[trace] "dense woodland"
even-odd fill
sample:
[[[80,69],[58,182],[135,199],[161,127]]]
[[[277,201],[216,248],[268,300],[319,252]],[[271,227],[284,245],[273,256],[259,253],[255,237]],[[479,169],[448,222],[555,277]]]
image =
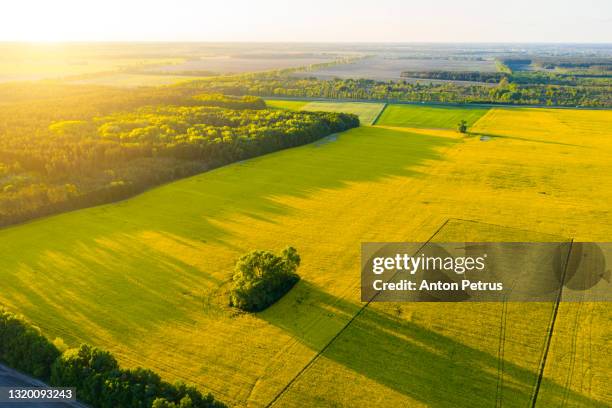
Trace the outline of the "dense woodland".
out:
[[[74,387],[80,401],[86,403],[95,408],[133,407],[138,408],[224,408],[224,404],[215,400],[211,394],[204,395],[194,387],[179,383],[171,384],[160,379],[159,375],[149,370],[140,368],[130,369],[122,369],[111,353],[83,344],[79,348],[62,350],[65,346],[59,339],[54,342],[49,341],[41,332],[17,316],[0,309],[0,362],[20,371],[57,387]]]
[[[360,125],[355,115],[328,113],[295,112],[266,109],[264,101],[254,97],[230,97],[214,94],[203,94],[195,88],[166,87],[157,89],[127,90],[66,86],[47,86],[40,84],[12,93],[6,89],[0,89],[1,100],[13,101],[1,105],[0,118],[0,226],[58,212],[111,201],[129,196],[152,186],[236,161],[314,141],[327,135]]]

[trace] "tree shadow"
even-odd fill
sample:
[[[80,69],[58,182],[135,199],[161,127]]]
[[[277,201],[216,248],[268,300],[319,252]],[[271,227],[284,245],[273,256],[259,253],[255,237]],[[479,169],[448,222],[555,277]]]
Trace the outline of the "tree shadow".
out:
[[[588,149],[589,147],[581,145],[545,140],[530,138],[525,138],[521,137],[504,135],[488,133],[478,132],[469,132],[469,136],[478,137],[488,137],[494,139],[502,139],[515,140],[525,142],[533,143],[548,144],[564,146],[581,148]]]
[[[441,160],[440,149],[458,142],[449,138],[421,135],[397,130],[358,128],[341,135],[337,142],[320,145],[313,144],[240,162],[166,185],[124,201],[63,214],[0,230],[0,250],[11,255],[0,259],[0,275],[3,285],[0,301],[22,313],[45,328],[58,327],[53,321],[73,322],[69,326],[80,340],[95,340],[94,332],[106,332],[125,345],[127,339],[121,334],[153,329],[158,325],[184,317],[178,300],[194,286],[216,290],[231,274],[231,256],[220,272],[184,258],[193,251],[192,259],[211,257],[211,243],[238,256],[248,248],[242,248],[240,239],[227,227],[240,217],[275,225],[279,216],[292,214],[296,209],[278,198],[286,197],[307,199],[320,191],[344,189],[352,183],[380,180],[391,177],[421,177],[416,169],[427,160]]]
[[[350,322],[339,334],[327,336],[328,345],[313,341],[272,308],[257,316],[284,329],[315,351],[324,350],[311,366],[302,372],[279,400],[282,406],[283,399],[293,394],[304,400],[316,401],[318,406],[334,406],[340,401],[358,401],[359,397],[368,398],[368,391],[352,385],[350,381],[340,389],[336,388],[330,393],[327,386],[336,382],[336,377],[354,376],[356,381],[362,376],[429,406],[443,408],[485,406],[529,406],[538,374],[539,362],[538,358],[527,368],[470,346],[426,327],[403,316],[395,316],[381,308],[366,307],[351,321],[352,316],[360,310],[360,306],[331,296],[308,282],[300,282],[294,290],[298,291],[295,297],[285,301],[294,302],[301,296],[311,299],[307,307],[320,309],[319,314],[328,316],[331,309],[344,325]],[[454,321],[455,325],[464,326],[465,330],[482,330],[474,335],[498,338],[501,315],[494,312],[502,310],[501,304],[478,304],[470,309],[476,313],[486,307],[497,327],[479,328],[469,323],[476,316],[464,315],[465,323]],[[505,342],[527,341],[522,347],[541,350],[547,330],[546,320],[531,323],[532,338],[519,339],[506,336]],[[546,388],[556,395],[568,395],[568,406],[605,406],[545,379]],[[409,304],[398,304],[405,312],[434,307],[442,317],[449,305],[425,303]],[[340,364],[352,374],[335,371],[326,361]],[[385,396],[370,395],[368,399],[379,399]],[[550,304],[538,306],[550,309]],[[536,358],[540,354],[529,350]],[[286,306],[276,310],[287,310]],[[319,388],[312,384],[323,384]],[[527,316],[520,314],[523,321]],[[508,322],[510,330],[513,322]]]

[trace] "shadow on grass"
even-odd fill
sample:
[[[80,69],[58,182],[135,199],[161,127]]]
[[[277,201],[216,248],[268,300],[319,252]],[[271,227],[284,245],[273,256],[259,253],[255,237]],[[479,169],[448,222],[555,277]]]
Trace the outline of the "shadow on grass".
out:
[[[494,139],[504,139],[521,141],[525,142],[547,144],[558,145],[562,146],[575,147],[587,149],[588,147],[586,146],[553,141],[537,139],[503,135],[487,133],[475,132],[469,132],[468,135],[474,137],[488,137]]]
[[[365,401],[358,398],[383,401],[385,396],[369,394],[358,385],[348,384],[340,389],[331,387],[340,378],[364,376],[386,387],[432,407],[448,408],[457,407],[491,407],[501,403],[508,407],[524,407],[529,405],[538,373],[539,359],[534,357],[533,366],[528,369],[504,360],[502,371],[498,356],[476,349],[417,323],[368,306],[340,333],[311,366],[306,369],[279,399],[281,407],[285,396],[289,405],[296,399],[316,402],[320,406],[334,406],[340,401]],[[295,289],[299,291],[293,299],[286,299],[293,302],[300,297],[309,299],[307,307],[320,309],[318,314],[341,319],[337,326],[344,326],[361,307],[329,295],[307,282],[300,282]],[[325,346],[297,330],[285,316],[277,316],[272,308],[258,316],[284,329],[316,351]],[[553,382],[544,380],[549,391],[560,396],[568,394],[567,402],[568,406],[605,406],[584,396],[571,392]],[[493,315],[491,330],[473,334],[498,338],[502,304],[479,304],[470,309],[477,312],[480,306]],[[519,340],[528,342],[523,347],[542,349],[548,321],[532,322],[532,337]],[[401,308],[416,311],[422,308],[435,308],[442,316],[448,308],[464,305],[434,304],[401,304]],[[354,374],[338,373],[325,360],[340,364]],[[463,315],[466,331],[474,328],[469,322],[477,316]],[[552,308],[547,303],[535,307]],[[508,322],[508,330],[512,330],[512,322]],[[510,343],[519,339],[507,338]],[[334,334],[328,333],[327,342]],[[523,320],[529,316],[519,315]],[[463,323],[454,321],[454,325]]]
[[[439,149],[457,142],[448,138],[420,135],[385,129],[357,128],[341,135],[337,142],[320,145],[313,144],[237,163],[163,186],[122,202],[71,212],[0,230],[0,250],[7,255],[0,260],[0,279],[3,283],[0,302],[15,309],[45,329],[63,330],[67,339],[96,342],[96,334],[103,333],[116,339],[118,344],[127,344],[159,326],[186,318],[186,314],[183,299],[193,287],[214,290],[229,277],[231,270],[209,270],[196,261],[215,256],[209,244],[214,244],[236,256],[249,249],[241,247],[243,241],[226,227],[240,217],[276,224],[279,216],[292,214],[296,211],[278,197],[309,198],[321,191],[343,189],[355,182],[370,182],[392,177],[421,177],[416,169],[428,160],[441,160]],[[251,236],[255,235],[246,224],[240,228]],[[317,231],[310,232],[315,240]]]

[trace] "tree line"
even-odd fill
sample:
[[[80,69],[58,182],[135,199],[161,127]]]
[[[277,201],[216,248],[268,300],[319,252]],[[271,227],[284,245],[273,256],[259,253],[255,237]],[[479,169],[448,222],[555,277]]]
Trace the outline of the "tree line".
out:
[[[183,84],[183,87],[233,95],[244,95],[319,98],[417,102],[432,103],[455,103],[468,104],[472,103],[536,105],[577,107],[612,107],[612,84],[608,78],[590,78],[580,81],[574,80],[575,86],[555,84],[554,78],[547,81],[537,79],[530,84],[521,73],[516,82],[509,81],[511,77],[499,72],[501,79],[497,85],[471,83],[461,84],[451,82],[439,83],[420,81],[416,83],[403,80],[397,81],[380,81],[365,79],[338,79],[323,80],[315,78],[300,78],[289,75],[269,74],[215,78],[199,80]]]
[[[222,408],[226,405],[217,400],[210,394],[203,394],[194,387],[180,382],[172,384],[164,381],[153,371],[141,368],[129,369],[122,369],[113,355],[106,351],[84,344],[76,348],[63,351],[45,337],[40,331],[12,313],[0,309],[0,362],[12,368],[36,378],[56,387],[75,387],[78,400],[96,408]]]
[[[466,71],[403,71],[400,77],[408,78],[427,79],[431,79],[453,81],[463,81],[489,83],[498,83],[503,78],[508,78],[510,74],[503,72]]]
[[[586,74],[539,71],[490,72],[468,71],[405,71],[400,75],[406,78],[429,79],[451,81],[460,81],[477,82],[493,84],[498,84],[504,79],[509,83],[515,83],[525,85],[553,85],[576,86],[612,86],[612,77],[598,74]]]

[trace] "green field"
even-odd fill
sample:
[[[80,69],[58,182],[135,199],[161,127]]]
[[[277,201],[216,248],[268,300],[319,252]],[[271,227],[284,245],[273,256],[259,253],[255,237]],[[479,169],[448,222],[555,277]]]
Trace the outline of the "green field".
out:
[[[435,106],[429,105],[425,106],[402,104],[404,105],[389,105],[382,114],[376,124],[382,126],[392,126],[422,128],[430,128],[455,129],[460,120],[464,120],[471,126],[488,111],[488,108],[465,107],[443,106]]]
[[[295,100],[275,100],[267,99],[265,102],[268,107],[277,109],[290,110],[301,110],[302,106],[303,107],[310,102],[305,101]]]
[[[287,109],[309,111],[319,111],[342,112],[355,114],[359,116],[362,125],[371,125],[385,105],[382,103],[348,102],[328,102],[316,101],[312,102],[306,101],[282,100],[266,100],[266,104],[271,107],[281,109]]]
[[[29,318],[51,337],[61,337],[72,346],[83,340],[113,351],[124,365],[151,367],[168,379],[185,379],[232,405],[262,407],[274,400],[277,406],[490,407],[500,402],[509,407],[529,405],[553,305],[543,304],[485,304],[371,304],[345,329],[346,324],[360,309],[360,243],[370,241],[416,241],[429,239],[442,224],[448,223],[433,240],[543,240],[555,238],[605,242],[612,231],[608,195],[612,188],[612,112],[606,111],[507,109],[475,110],[389,105],[378,124],[395,128],[365,126],[340,134],[337,139],[284,151],[238,163],[160,187],[126,201],[55,216],[0,230],[0,282],[5,282],[0,293],[0,304]],[[538,406],[609,406],[612,358],[604,352],[610,339],[610,307],[605,304],[565,305],[560,309]],[[227,307],[227,291],[235,259],[249,249],[279,250],[289,244],[297,248],[302,257],[301,280],[281,301],[260,314],[242,314]],[[487,143],[446,130],[468,114],[481,117],[472,130],[497,136]],[[342,330],[321,355],[317,354]],[[502,338],[500,320],[506,321]]]

